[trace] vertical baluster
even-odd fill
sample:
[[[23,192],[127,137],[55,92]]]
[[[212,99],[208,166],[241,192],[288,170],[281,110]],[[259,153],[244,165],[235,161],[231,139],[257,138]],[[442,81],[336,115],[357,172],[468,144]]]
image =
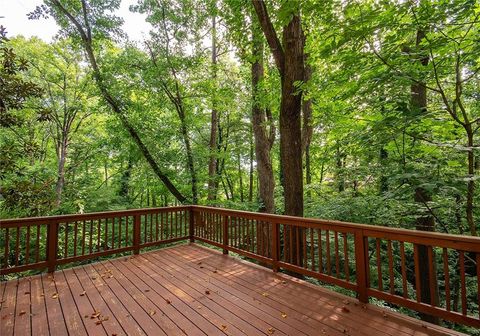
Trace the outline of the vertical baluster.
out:
[[[26,239],[25,244],[26,242],[25,262],[25,264],[29,264],[30,262],[30,233],[31,227],[29,224],[27,227]]]
[[[446,309],[447,311],[451,311],[451,304],[450,283],[449,269],[448,258],[448,252],[447,248],[443,248],[443,263],[444,273],[445,291]]]
[[[111,218],[112,224],[112,233],[111,244],[113,250],[115,247],[115,217],[113,217]]]
[[[67,258],[68,256],[68,238],[69,224],[67,221],[64,226],[65,235],[64,248],[64,258]]]
[[[462,311],[462,315],[466,315],[467,311],[466,292],[465,270],[465,262],[464,251],[459,251],[460,274],[461,286],[461,291]]]
[[[334,233],[335,255],[335,257],[336,265],[335,263],[336,271],[336,276],[338,279],[339,275],[340,268],[339,255],[339,248],[338,237],[338,233],[336,230]]]
[[[73,252],[73,256],[76,256],[77,254],[77,246],[78,232],[77,234],[78,224],[76,220],[74,223],[74,243]]]
[[[343,239],[344,257],[344,269],[346,281],[349,282],[350,280],[349,265],[348,246],[347,234],[345,233],[343,233]]]
[[[89,253],[92,254],[93,250],[93,222],[92,220],[88,221],[90,222],[89,239]]]
[[[284,262],[288,262],[289,254],[289,249],[287,243],[288,243],[287,234],[287,228],[285,224],[281,224],[279,227],[283,229],[281,230],[283,239],[283,260]]]
[[[330,241],[330,237],[329,230],[326,230],[326,249],[327,267],[327,271],[328,275],[331,275],[331,260]]]
[[[376,248],[377,268],[378,286],[378,290],[383,291],[383,279],[382,274],[381,255],[381,249],[380,240],[378,237],[376,240]]]
[[[153,240],[153,213],[150,213],[150,242],[154,241]]]
[[[156,223],[155,226],[155,240],[158,241],[159,239],[159,224],[158,217],[159,213],[156,213],[155,222]]]
[[[387,250],[389,265],[389,281],[390,293],[393,294],[394,294],[395,290],[394,285],[394,274],[393,261],[392,244],[391,240],[388,240],[387,243]]]
[[[404,242],[400,242],[401,263],[402,279],[402,284],[403,296],[404,298],[408,298],[407,279],[406,270],[406,266]]]
[[[130,246],[129,239],[129,217],[127,214],[125,217],[125,247],[126,247]]]
[[[310,248],[311,266],[311,270],[314,271],[315,271],[315,261],[314,244],[314,229],[312,228],[309,229],[310,233]]]
[[[307,228],[300,228],[300,232],[302,233],[303,251],[304,260],[303,262],[303,266],[304,268],[308,269],[308,265],[307,246],[307,236],[306,238],[307,232]]]
[[[122,246],[122,235],[123,217],[121,216],[119,217],[118,218],[118,243],[117,248],[121,248]]]
[[[323,247],[322,238],[321,229],[316,229],[317,233],[318,241],[318,252],[319,258],[318,256],[319,264],[318,262],[319,272],[322,273],[323,273]]]
[[[148,214],[144,214],[146,215],[140,215],[141,224],[143,224],[143,229],[144,227],[143,234],[143,241],[140,242],[146,243],[148,242],[147,237],[148,218]]]
[[[434,260],[434,253],[433,248],[432,246],[428,246],[428,253],[429,275],[429,284],[431,296],[431,305],[435,305],[436,304],[435,300],[435,296],[434,293],[436,293],[436,282],[435,284],[436,278],[434,264],[437,260]]]
[[[164,231],[164,226],[165,228],[164,221],[165,213],[163,212],[159,215],[161,215],[160,220],[160,240],[163,241]]]
[[[109,243],[108,236],[108,221],[106,217],[104,220],[104,237],[103,250],[106,250],[108,247],[108,241]]]
[[[40,260],[40,234],[41,226],[39,225],[37,225],[36,236],[35,254],[35,261],[37,264]]]
[[[97,252],[100,251],[101,232],[101,219],[98,219],[97,222]]]
[[[9,228],[6,228],[5,231],[5,242],[4,261],[4,266],[6,269],[9,265],[9,254],[10,240],[9,242],[10,235]]]
[[[19,259],[20,251],[19,253],[20,245],[20,227],[17,227],[16,230],[16,237],[15,254],[15,266],[18,266],[19,264]]]
[[[86,232],[86,222],[87,221],[83,220],[82,227],[82,248],[81,246],[82,255],[85,255],[85,248]]]
[[[254,220],[252,219],[250,220],[249,221],[249,231],[250,241],[251,249],[250,249],[253,254],[255,251],[255,247],[254,230]]]
[[[238,248],[238,219],[236,216],[234,219],[234,239],[233,246],[237,248]]]
[[[420,272],[419,255],[419,249],[417,244],[414,244],[414,263],[415,271],[416,297],[417,302],[421,302],[421,276]]]

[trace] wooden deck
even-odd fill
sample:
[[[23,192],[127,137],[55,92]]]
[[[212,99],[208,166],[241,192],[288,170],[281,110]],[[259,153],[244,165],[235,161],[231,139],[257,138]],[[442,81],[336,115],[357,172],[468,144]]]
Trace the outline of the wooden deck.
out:
[[[401,336],[405,335],[459,335],[457,333],[369,305],[282,274],[277,274],[261,267],[194,244],[189,244],[159,250],[130,257],[124,257],[55,272],[1,283],[0,290],[1,300],[1,335],[146,335],[364,335],[368,336],[381,335]]]

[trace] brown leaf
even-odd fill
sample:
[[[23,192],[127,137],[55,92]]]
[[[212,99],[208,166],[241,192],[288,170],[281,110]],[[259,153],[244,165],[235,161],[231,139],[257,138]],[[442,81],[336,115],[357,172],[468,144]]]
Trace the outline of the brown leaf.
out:
[[[30,291],[27,291],[23,294],[28,295],[30,294]]]
[[[221,325],[222,329],[222,330],[226,330],[227,329],[227,325]]]
[[[90,318],[92,319],[96,318],[100,316],[100,312],[95,311],[95,312],[91,314]]]
[[[201,266],[199,268],[203,269],[205,267]]]
[[[275,329],[271,327],[266,331],[270,334],[274,334],[275,330]]]
[[[150,289],[145,289],[144,292],[150,292]]]
[[[209,290],[205,290],[205,294],[209,295],[210,293],[210,291]]]
[[[80,293],[80,296],[85,296],[86,292],[87,291],[82,291],[84,292]]]
[[[282,318],[287,318],[287,314],[284,312],[281,313]]]
[[[267,297],[269,296],[269,294],[265,292],[264,293],[263,291],[262,296]]]
[[[349,313],[350,311],[346,306],[342,306],[342,312]]]
[[[213,273],[218,273],[218,271],[216,270],[214,270]]]
[[[165,300],[167,304],[171,304],[171,301],[167,299]]]
[[[21,316],[27,313],[25,312],[27,311],[23,311],[23,310],[19,312],[19,316]]]
[[[57,299],[59,297],[58,293],[54,293],[51,297],[53,299]]]
[[[286,281],[284,280],[283,279],[282,284],[286,284]]]
[[[84,318],[89,318],[91,316],[89,315],[84,315]]]
[[[152,316],[156,314],[156,311],[154,310],[150,310],[149,315]]]
[[[97,325],[99,325],[103,323],[103,321],[101,320],[99,320],[94,323]]]

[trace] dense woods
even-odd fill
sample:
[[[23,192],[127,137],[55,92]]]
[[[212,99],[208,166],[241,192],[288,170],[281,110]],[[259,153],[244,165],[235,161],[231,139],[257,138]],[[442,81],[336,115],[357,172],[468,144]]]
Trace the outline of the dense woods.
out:
[[[197,203],[417,229],[476,235],[478,228],[478,176],[480,168],[478,131],[480,126],[478,60],[479,7],[477,1],[359,2],[219,1],[140,1],[129,10],[144,14],[152,28],[148,37],[140,43],[131,42],[120,27],[124,19],[115,15],[121,1],[48,1],[28,14],[36,25],[46,16],[53,17],[62,29],[52,43],[8,35],[8,27],[2,28],[2,116],[1,217],[29,216],[187,203]]]
[[[480,219],[480,72],[480,4],[474,0],[367,1],[139,0],[129,10],[144,14],[152,29],[143,42],[131,42],[121,28],[124,18],[116,15],[121,0],[47,0],[27,15],[39,27],[44,17],[53,17],[61,28],[53,42],[8,35],[8,27],[0,28],[0,153],[0,218],[8,218],[184,204],[201,204],[455,234],[478,235]],[[420,249],[420,266],[428,273],[427,252]],[[426,276],[422,302],[430,302],[429,280]],[[292,228],[288,238],[303,235],[301,228]],[[303,248],[297,245],[298,251],[291,251],[292,264]]]

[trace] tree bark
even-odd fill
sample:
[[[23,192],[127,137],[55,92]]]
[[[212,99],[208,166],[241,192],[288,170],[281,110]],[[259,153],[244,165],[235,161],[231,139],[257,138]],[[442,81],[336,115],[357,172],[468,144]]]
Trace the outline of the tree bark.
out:
[[[432,296],[435,303],[438,303],[438,284],[436,274],[436,262],[433,263],[433,274],[430,274],[430,264],[428,256],[428,247],[424,245],[418,245],[419,257],[419,274],[421,274],[420,285],[421,285],[420,294],[421,301],[430,305]],[[427,91],[426,84],[422,82],[418,82],[411,85],[411,98],[412,106],[416,111],[416,113],[423,114],[427,113]],[[423,215],[418,217],[415,224],[417,230],[428,231],[435,231],[435,220],[432,214],[425,211]],[[423,207],[432,200],[429,192],[419,185],[415,188],[414,201]],[[418,29],[416,39],[416,48],[420,50],[422,41],[425,37],[425,32]],[[434,316],[421,313],[422,320],[432,323],[439,324],[439,318]],[[435,292],[431,294],[430,287],[430,278],[434,276]],[[423,66],[427,66],[429,60],[428,56],[424,56],[419,60]],[[432,250],[433,260],[435,260],[435,252]]]
[[[257,166],[256,165],[259,182],[259,194],[260,212],[274,213],[275,209],[274,200],[274,190],[275,186],[273,169],[270,155],[270,151],[273,143],[274,138],[269,138],[267,134],[267,123],[266,110],[260,105],[261,97],[260,86],[264,76],[263,55],[263,43],[260,28],[256,19],[252,17],[253,25],[252,33],[253,47],[253,55],[254,61],[251,67],[252,91],[252,124],[255,143],[255,155]],[[272,121],[270,119],[270,127],[273,127]]]
[[[210,132],[210,138],[209,145],[210,153],[208,169],[208,192],[207,199],[211,201],[215,200],[217,195],[218,178],[217,171],[217,132],[219,120],[218,119],[216,87],[217,75],[217,47],[216,24],[216,15],[213,15],[212,20],[212,49],[211,51],[212,79],[214,83],[214,89],[212,95],[211,127]]]
[[[252,0],[253,5],[256,12],[262,29],[275,60],[276,65],[280,74],[281,82],[280,127],[280,150],[281,166],[284,182],[284,192],[285,214],[296,216],[303,216],[303,184],[301,118],[302,94],[295,85],[304,80],[304,53],[303,44],[304,40],[300,17],[298,11],[292,13],[289,23],[284,27],[282,36],[283,46],[280,42],[268,14],[267,8],[264,1],[258,0]],[[286,226],[288,241],[284,242],[286,246],[291,245],[293,248],[288,255],[287,262],[302,266],[303,262],[303,237],[304,233],[302,229]]]

